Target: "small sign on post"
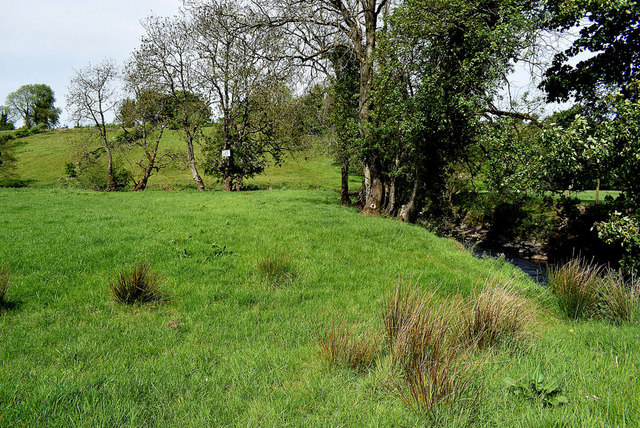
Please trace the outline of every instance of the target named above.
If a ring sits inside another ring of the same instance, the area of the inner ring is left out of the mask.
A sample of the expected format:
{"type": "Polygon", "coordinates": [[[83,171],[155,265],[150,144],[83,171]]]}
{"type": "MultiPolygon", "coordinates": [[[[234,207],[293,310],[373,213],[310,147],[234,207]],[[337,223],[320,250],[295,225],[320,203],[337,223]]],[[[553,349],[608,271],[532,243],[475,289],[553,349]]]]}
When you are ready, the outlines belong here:
{"type": "Polygon", "coordinates": [[[229,158],[231,155],[231,151],[229,150],[222,150],[222,157],[225,158],[229,158]]]}

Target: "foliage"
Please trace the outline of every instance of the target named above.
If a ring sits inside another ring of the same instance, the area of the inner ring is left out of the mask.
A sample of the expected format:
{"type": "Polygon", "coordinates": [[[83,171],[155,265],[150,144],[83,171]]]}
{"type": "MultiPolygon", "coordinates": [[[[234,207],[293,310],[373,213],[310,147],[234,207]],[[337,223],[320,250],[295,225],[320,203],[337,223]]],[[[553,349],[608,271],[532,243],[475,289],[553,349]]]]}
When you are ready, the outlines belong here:
{"type": "Polygon", "coordinates": [[[9,119],[10,112],[9,108],[4,106],[0,106],[0,131],[11,130],[15,129],[14,123],[9,119]]]}
{"type": "Polygon", "coordinates": [[[562,386],[562,378],[551,378],[545,375],[540,363],[533,372],[529,373],[527,379],[522,379],[518,382],[508,378],[504,380],[508,387],[508,390],[517,397],[538,402],[541,407],[554,407],[569,404],[569,400],[564,393],[562,386]]]}
{"type": "Polygon", "coordinates": [[[151,271],[149,263],[136,262],[131,270],[122,270],[114,281],[110,285],[110,289],[114,299],[118,302],[125,304],[146,303],[164,300],[164,294],[161,289],[163,277],[151,271]]]}
{"type": "Polygon", "coordinates": [[[15,139],[15,135],[11,134],[0,134],[0,184],[6,180],[13,178],[17,160],[14,153],[15,151],[13,141],[15,139]]]}
{"type": "Polygon", "coordinates": [[[597,229],[598,235],[605,243],[622,245],[623,253],[620,263],[622,268],[627,274],[633,275],[640,272],[640,229],[639,222],[637,217],[628,215],[624,216],[619,212],[613,212],[610,216],[608,220],[596,223],[595,228],[597,229]]]}
{"type": "Polygon", "coordinates": [[[357,371],[364,372],[373,366],[379,349],[377,338],[367,331],[358,333],[353,326],[349,326],[346,322],[336,322],[334,321],[319,340],[320,356],[329,363],[348,368],[357,371]]]}
{"type": "Polygon", "coordinates": [[[640,28],[636,25],[640,18],[640,3],[634,0],[615,0],[603,1],[581,0],[554,0],[549,2],[549,14],[547,25],[550,29],[566,30],[577,28],[579,32],[572,45],[564,51],[555,55],[552,65],[545,73],[545,79],[542,84],[550,100],[566,100],[573,96],[587,104],[594,104],[601,100],[604,93],[612,91],[625,90],[628,84],[639,78],[640,60],[640,28]],[[586,52],[591,54],[586,58],[580,57],[586,52]]]}
{"type": "Polygon", "coordinates": [[[18,116],[24,120],[24,126],[28,128],[37,125],[42,124],[47,128],[53,128],[58,122],[61,109],[54,107],[55,99],[53,90],[47,84],[31,84],[21,86],[21,87],[8,95],[5,102],[14,116],[18,116]]]}
{"type": "Polygon", "coordinates": [[[373,148],[384,161],[385,169],[390,176],[402,178],[396,184],[408,183],[396,194],[399,199],[408,200],[402,217],[413,221],[422,207],[425,196],[429,201],[429,210],[437,215],[444,213],[448,187],[446,183],[457,162],[464,160],[469,145],[476,139],[480,113],[487,108],[490,101],[521,49],[531,43],[531,33],[534,23],[529,2],[500,1],[446,2],[423,0],[406,1],[395,10],[390,18],[390,33],[382,40],[379,57],[381,65],[375,94],[377,146],[373,148]]]}

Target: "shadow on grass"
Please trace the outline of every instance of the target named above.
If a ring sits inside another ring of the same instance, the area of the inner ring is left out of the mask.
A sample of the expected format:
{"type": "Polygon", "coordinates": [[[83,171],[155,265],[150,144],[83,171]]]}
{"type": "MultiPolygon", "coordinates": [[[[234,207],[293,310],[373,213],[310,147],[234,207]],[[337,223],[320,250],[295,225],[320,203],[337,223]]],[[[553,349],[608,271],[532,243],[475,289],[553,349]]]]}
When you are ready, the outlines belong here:
{"type": "Polygon", "coordinates": [[[14,178],[12,179],[8,179],[1,181],[0,182],[0,188],[22,188],[27,187],[36,181],[33,179],[18,179],[14,178]]]}
{"type": "Polygon", "coordinates": [[[2,300],[4,301],[0,301],[0,315],[1,315],[5,312],[7,312],[15,310],[24,303],[21,301],[10,301],[2,300]]]}

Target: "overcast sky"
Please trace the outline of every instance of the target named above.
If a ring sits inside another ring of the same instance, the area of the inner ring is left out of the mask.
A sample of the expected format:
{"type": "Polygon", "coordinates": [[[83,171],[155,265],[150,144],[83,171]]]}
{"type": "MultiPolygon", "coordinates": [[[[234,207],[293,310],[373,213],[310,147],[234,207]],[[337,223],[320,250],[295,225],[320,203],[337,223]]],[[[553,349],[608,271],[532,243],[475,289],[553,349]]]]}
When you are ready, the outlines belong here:
{"type": "Polygon", "coordinates": [[[65,99],[67,85],[75,70],[100,62],[105,58],[112,58],[121,64],[138,45],[142,34],[141,20],[151,15],[169,16],[177,14],[182,0],[0,0],[0,104],[4,104],[7,95],[25,84],[45,83],[55,91],[56,106],[62,108],[61,126],[67,122],[65,99]]]}

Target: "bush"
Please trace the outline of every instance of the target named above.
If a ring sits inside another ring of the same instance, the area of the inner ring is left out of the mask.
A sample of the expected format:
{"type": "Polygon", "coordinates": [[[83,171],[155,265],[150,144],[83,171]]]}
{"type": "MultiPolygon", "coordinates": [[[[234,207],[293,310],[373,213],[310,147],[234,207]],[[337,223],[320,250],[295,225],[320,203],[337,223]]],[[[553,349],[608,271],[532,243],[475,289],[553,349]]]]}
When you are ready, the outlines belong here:
{"type": "Polygon", "coordinates": [[[110,285],[111,292],[115,300],[121,303],[127,304],[144,303],[164,300],[164,296],[161,290],[162,277],[150,271],[150,264],[139,262],[134,265],[132,270],[128,271],[123,269],[116,278],[110,285]]]}
{"type": "Polygon", "coordinates": [[[602,267],[583,258],[575,258],[564,264],[559,266],[554,266],[550,268],[548,273],[549,285],[552,291],[557,297],[560,308],[566,315],[575,320],[595,315],[600,301],[600,287],[602,267]]]}
{"type": "Polygon", "coordinates": [[[281,254],[279,255],[274,255],[268,256],[260,260],[257,264],[257,269],[261,276],[272,286],[278,287],[293,279],[294,275],[294,270],[288,254],[281,254]]]}
{"type": "Polygon", "coordinates": [[[338,323],[334,322],[328,329],[320,340],[319,343],[321,357],[329,363],[359,371],[365,371],[373,365],[376,356],[378,352],[378,340],[368,332],[357,333],[354,328],[343,322],[338,323]]]}
{"type": "MultiPolygon", "coordinates": [[[[103,191],[109,188],[107,176],[107,167],[100,162],[96,161],[81,164],[77,174],[78,183],[84,188],[90,190],[103,191]]],[[[123,168],[114,165],[114,179],[117,190],[121,190],[131,183],[131,174],[123,168]]]]}
{"type": "Polygon", "coordinates": [[[5,296],[8,289],[11,283],[10,278],[10,274],[8,270],[4,265],[0,264],[0,307],[6,303],[5,296]]]}
{"type": "Polygon", "coordinates": [[[491,276],[487,280],[483,289],[476,299],[465,322],[465,331],[470,341],[475,343],[482,348],[490,347],[506,341],[522,343],[532,336],[532,328],[535,318],[535,312],[527,300],[516,292],[511,281],[503,282],[495,276],[491,276]]]}

